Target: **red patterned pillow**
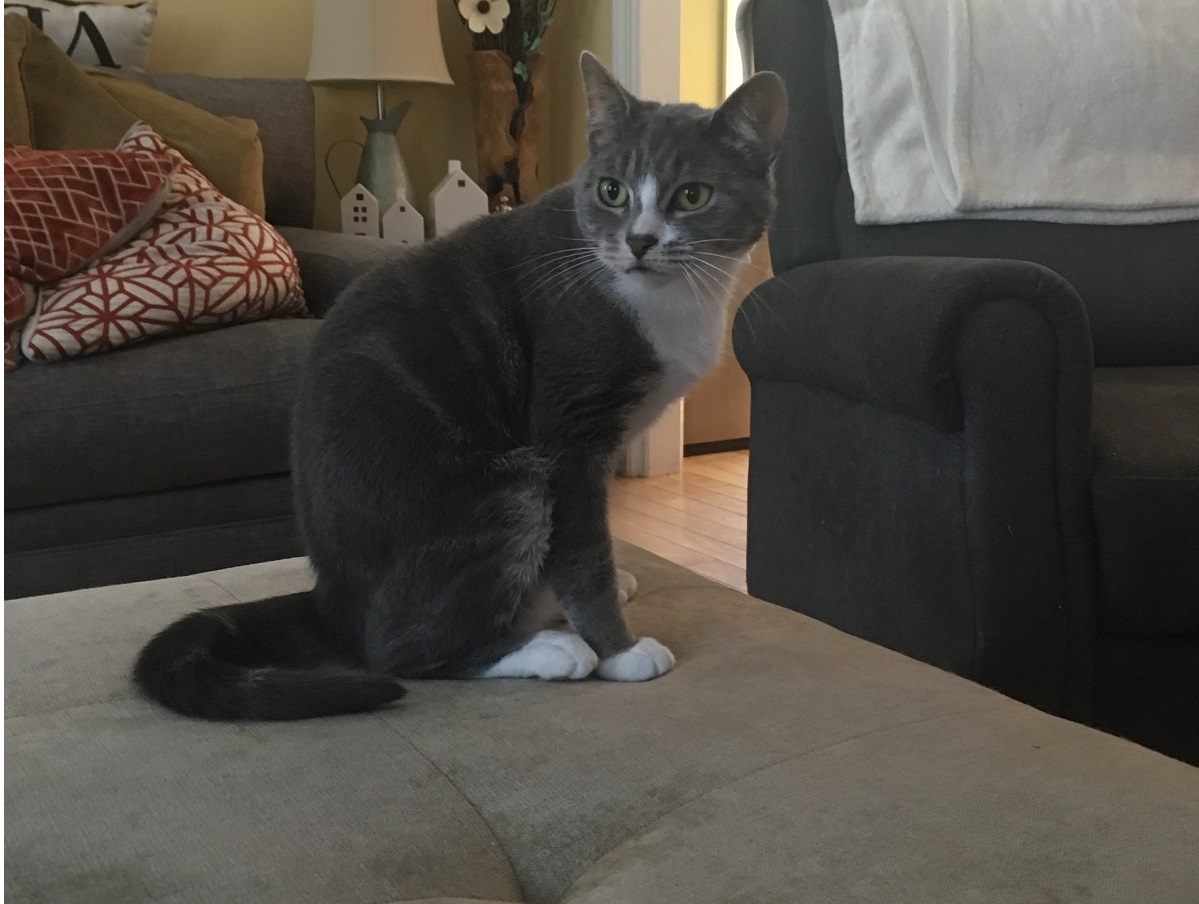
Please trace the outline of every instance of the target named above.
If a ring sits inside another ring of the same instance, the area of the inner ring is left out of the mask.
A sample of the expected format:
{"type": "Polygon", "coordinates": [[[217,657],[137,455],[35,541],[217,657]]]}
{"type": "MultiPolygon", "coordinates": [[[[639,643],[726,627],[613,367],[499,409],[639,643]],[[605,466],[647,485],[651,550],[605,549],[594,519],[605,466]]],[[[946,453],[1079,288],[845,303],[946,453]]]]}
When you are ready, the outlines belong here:
{"type": "Polygon", "coordinates": [[[34,284],[50,282],[72,274],[140,232],[164,204],[169,188],[168,179],[177,164],[170,156],[109,150],[44,151],[23,147],[4,148],[5,357],[6,371],[14,368],[19,360],[14,346],[20,329],[33,309],[34,284]]]}
{"type": "Polygon", "coordinates": [[[192,331],[273,317],[306,314],[296,259],[283,238],[266,221],[221,194],[206,177],[146,125],[139,123],[122,140],[119,150],[173,158],[178,167],[170,179],[170,193],[158,217],[129,243],[74,275],[41,289],[36,309],[22,330],[21,351],[29,360],[48,361],[98,352],[165,334],[192,331]]]}

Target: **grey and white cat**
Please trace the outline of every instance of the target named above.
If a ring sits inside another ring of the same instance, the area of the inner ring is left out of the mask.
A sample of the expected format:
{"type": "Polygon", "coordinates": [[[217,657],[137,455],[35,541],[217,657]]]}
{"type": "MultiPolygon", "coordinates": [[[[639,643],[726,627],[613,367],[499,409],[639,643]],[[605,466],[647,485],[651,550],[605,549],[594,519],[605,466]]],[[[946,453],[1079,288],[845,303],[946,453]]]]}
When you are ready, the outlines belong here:
{"type": "Polygon", "coordinates": [[[346,291],[321,326],[299,393],[293,435],[293,477],[299,522],[316,579],[314,591],[196,612],[167,627],[142,650],[134,669],[134,681],[147,696],[181,713],[213,719],[293,719],[374,709],[404,694],[397,678],[521,677],[639,681],[658,677],[674,666],[671,651],[651,637],[633,638],[620,609],[636,582],[614,568],[607,518],[607,492],[614,453],[715,364],[725,335],[727,294],[736,267],[766,227],[774,206],[772,174],[787,111],[782,82],[771,72],[753,76],[717,110],[639,101],[623,89],[591,54],[583,54],[590,156],[573,181],[510,213],[482,218],[373,270],[346,291]]]}

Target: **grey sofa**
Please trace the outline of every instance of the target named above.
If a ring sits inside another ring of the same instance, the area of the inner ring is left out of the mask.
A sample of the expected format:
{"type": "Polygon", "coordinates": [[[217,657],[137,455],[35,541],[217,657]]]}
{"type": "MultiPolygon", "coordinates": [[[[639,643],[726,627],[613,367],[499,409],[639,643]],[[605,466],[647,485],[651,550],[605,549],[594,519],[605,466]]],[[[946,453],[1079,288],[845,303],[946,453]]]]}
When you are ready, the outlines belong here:
{"type": "MultiPolygon", "coordinates": [[[[157,341],[91,357],[48,365],[27,364],[5,377],[5,596],[11,598],[46,592],[161,577],[297,555],[300,547],[293,516],[288,465],[288,432],[294,382],[320,321],[313,319],[279,319],[157,341]]],[[[394,252],[389,243],[311,230],[315,188],[314,105],[311,87],[301,80],[224,79],[146,74],[139,77],[152,86],[218,114],[256,119],[263,147],[267,215],[296,251],[309,309],[319,316],[361,268],[394,252]]]]}
{"type": "Polygon", "coordinates": [[[831,17],[823,0],[755,0],[743,8],[742,22],[757,68],[778,70],[791,93],[791,117],[779,169],[780,210],[770,244],[776,276],[739,310],[734,347],[753,385],[747,583],[753,594],[1003,691],[1021,700],[1199,763],[1199,459],[1199,222],[1127,227],[992,221],[858,226],[845,165],[840,83],[831,17]]]}

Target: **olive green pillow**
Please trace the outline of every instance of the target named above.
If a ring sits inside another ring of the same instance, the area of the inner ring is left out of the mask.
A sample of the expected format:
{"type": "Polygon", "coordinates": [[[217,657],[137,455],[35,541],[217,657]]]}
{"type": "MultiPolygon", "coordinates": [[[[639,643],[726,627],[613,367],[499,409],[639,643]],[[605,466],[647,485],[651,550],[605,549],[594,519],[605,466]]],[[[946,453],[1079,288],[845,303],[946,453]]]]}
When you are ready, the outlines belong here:
{"type": "Polygon", "coordinates": [[[266,212],[262,177],[263,159],[257,124],[250,120],[218,116],[149,87],[102,70],[78,66],[24,16],[5,14],[5,144],[26,144],[37,149],[60,150],[115,147],[134,122],[143,120],[189,160],[227,196],[261,216],[266,212]]]}
{"type": "Polygon", "coordinates": [[[4,115],[4,144],[31,146],[29,116],[20,71],[20,63],[28,30],[19,23],[20,16],[5,14],[4,76],[5,80],[4,115]]]}

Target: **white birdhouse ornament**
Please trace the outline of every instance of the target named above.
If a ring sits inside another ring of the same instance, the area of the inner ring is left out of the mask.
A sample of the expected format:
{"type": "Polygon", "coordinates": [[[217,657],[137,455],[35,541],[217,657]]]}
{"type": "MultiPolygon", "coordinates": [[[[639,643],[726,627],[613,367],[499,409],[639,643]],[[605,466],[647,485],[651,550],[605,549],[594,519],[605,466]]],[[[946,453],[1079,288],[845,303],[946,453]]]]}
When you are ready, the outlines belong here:
{"type": "Polygon", "coordinates": [[[360,183],[354,185],[340,202],[342,232],[346,234],[368,236],[376,238],[380,237],[379,201],[360,183]]]}
{"type": "Polygon", "coordinates": [[[395,203],[383,214],[381,224],[383,238],[388,241],[408,245],[422,244],[425,239],[424,218],[408,200],[404,189],[397,189],[395,203]]]}
{"type": "Polygon", "coordinates": [[[430,194],[430,209],[435,236],[444,236],[462,223],[488,213],[488,198],[485,192],[463,172],[460,161],[450,159],[447,174],[430,194]]]}

